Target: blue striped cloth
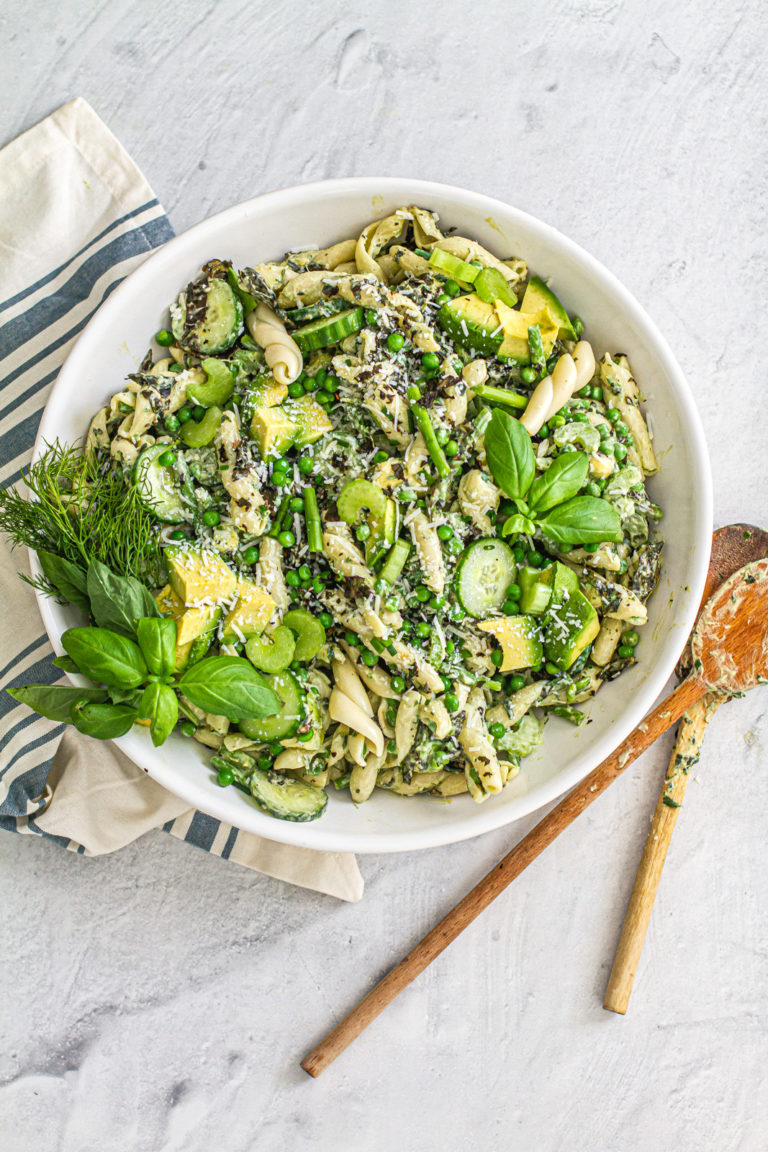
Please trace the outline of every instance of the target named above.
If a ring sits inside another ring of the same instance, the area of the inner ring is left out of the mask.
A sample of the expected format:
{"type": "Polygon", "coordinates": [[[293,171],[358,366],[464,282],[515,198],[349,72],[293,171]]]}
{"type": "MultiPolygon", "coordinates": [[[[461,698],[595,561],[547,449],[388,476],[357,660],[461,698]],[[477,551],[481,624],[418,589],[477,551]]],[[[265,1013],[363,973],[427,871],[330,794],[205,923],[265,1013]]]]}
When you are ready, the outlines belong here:
{"type": "MultiPolygon", "coordinates": [[[[0,295],[0,483],[7,487],[20,481],[30,457],[42,411],[58,371],[77,336],[115,287],[150,253],[174,235],[169,220],[138,169],[85,102],[77,99],[0,151],[0,247],[4,253],[0,295]]],[[[100,834],[98,812],[90,821],[93,843],[46,830],[39,821],[57,797],[48,783],[65,727],[39,717],[0,692],[0,828],[44,836],[79,854],[107,851],[147,831],[148,812],[172,813],[172,817],[155,825],[206,850],[292,882],[354,900],[362,895],[362,882],[354,857],[284,847],[242,832],[199,811],[193,811],[144,776],[112,745],[99,746],[68,730],[59,755],[72,765],[77,795],[68,797],[70,813],[78,809],[77,826],[88,828],[89,789],[103,792],[106,761],[115,775],[114,795],[125,807],[115,844],[100,834]]],[[[26,554],[10,552],[4,541],[0,547],[0,596],[13,606],[11,625],[4,627],[0,650],[0,689],[31,682],[66,682],[51,662],[53,653],[42,627],[33,592],[19,580],[18,571],[26,569],[26,554]]]]}

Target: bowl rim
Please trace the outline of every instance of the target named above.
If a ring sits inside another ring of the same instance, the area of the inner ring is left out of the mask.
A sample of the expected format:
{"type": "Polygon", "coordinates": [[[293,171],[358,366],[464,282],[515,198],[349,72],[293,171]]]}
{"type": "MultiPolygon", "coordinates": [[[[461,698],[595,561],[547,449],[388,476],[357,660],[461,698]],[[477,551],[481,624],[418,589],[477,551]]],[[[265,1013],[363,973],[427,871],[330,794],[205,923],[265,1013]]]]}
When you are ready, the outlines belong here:
{"type": "MultiPolygon", "coordinates": [[[[595,257],[556,228],[500,199],[454,185],[402,176],[338,178],[290,186],[244,200],[198,222],[157,249],[119,284],[82,330],[60,370],[42,414],[31,458],[35,461],[52,435],[46,424],[56,396],[69,388],[74,352],[145,283],[151,284],[155,269],[178,258],[180,265],[188,248],[201,247],[207,232],[280,205],[280,209],[301,208],[306,201],[349,194],[377,196],[406,195],[411,202],[429,203],[430,197],[443,197],[464,208],[516,218],[528,232],[561,249],[586,268],[592,278],[617,298],[623,311],[637,324],[643,341],[649,341],[666,368],[676,400],[682,410],[693,469],[692,486],[696,491],[693,528],[694,544],[687,574],[688,598],[675,622],[682,635],[693,628],[706,577],[711,545],[713,494],[709,456],[701,420],[687,381],[669,345],[652,318],[619,279],[595,257]]],[[[460,842],[514,823],[557,800],[577,784],[621,743],[649,711],[673,672],[677,657],[672,651],[658,663],[592,751],[576,752],[564,769],[517,798],[513,807],[492,804],[474,807],[463,820],[420,829],[394,830],[368,838],[364,829],[357,832],[324,831],[323,822],[297,823],[275,820],[256,809],[244,809],[238,828],[277,842],[329,852],[386,853],[417,850],[460,842]]],[[[232,813],[228,804],[205,792],[194,776],[182,778],[159,758],[156,749],[138,747],[130,734],[113,742],[118,748],[157,782],[191,806],[231,825],[232,813]]],[[[54,618],[54,603],[36,589],[39,611],[53,647],[61,655],[60,632],[54,618]]],[[[34,573],[41,572],[36,556],[30,550],[30,564],[34,573]]]]}

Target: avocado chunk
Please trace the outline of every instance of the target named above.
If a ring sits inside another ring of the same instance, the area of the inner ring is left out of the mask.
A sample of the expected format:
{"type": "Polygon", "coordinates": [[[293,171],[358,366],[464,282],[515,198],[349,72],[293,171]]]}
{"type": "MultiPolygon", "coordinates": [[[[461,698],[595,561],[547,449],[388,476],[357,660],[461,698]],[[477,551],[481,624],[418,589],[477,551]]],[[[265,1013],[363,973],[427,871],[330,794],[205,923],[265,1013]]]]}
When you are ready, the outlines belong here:
{"type": "Polygon", "coordinates": [[[280,384],[270,375],[260,375],[254,379],[248,390],[247,399],[253,409],[274,407],[281,404],[288,394],[288,388],[286,384],[280,384]]]}
{"type": "Polygon", "coordinates": [[[519,614],[514,616],[498,617],[482,621],[478,626],[482,630],[493,635],[502,648],[503,660],[498,672],[503,673],[540,664],[543,657],[543,651],[539,623],[532,615],[519,614]]]}
{"type": "Polygon", "coordinates": [[[503,339],[499,319],[494,306],[482,300],[476,294],[472,293],[467,295],[455,297],[440,307],[437,317],[438,325],[458,344],[475,350],[486,356],[496,356],[503,339]]]}
{"type": "Polygon", "coordinates": [[[547,312],[553,324],[557,326],[559,338],[563,340],[575,340],[577,337],[567,312],[555,293],[537,276],[531,276],[521,306],[522,311],[526,313],[533,313],[543,310],[547,312]]]}
{"type": "Polygon", "coordinates": [[[169,582],[171,588],[184,606],[193,606],[200,601],[207,600],[215,603],[229,598],[234,591],[237,581],[236,575],[216,553],[199,550],[186,550],[179,548],[168,548],[165,554],[170,567],[169,582]]]}
{"type": "Polygon", "coordinates": [[[237,584],[237,600],[225,618],[222,628],[222,638],[224,642],[233,642],[259,634],[264,631],[276,608],[275,602],[268,593],[252,580],[240,579],[237,584]]]}
{"type": "Polygon", "coordinates": [[[285,452],[293,445],[299,427],[281,406],[255,408],[251,423],[251,433],[258,446],[262,459],[278,456],[285,452]]]}
{"type": "Polygon", "coordinates": [[[222,608],[217,605],[201,605],[203,606],[187,608],[177,619],[177,648],[191,643],[207,633],[213,633],[222,614],[222,608]]]}
{"type": "Polygon", "coordinates": [[[289,400],[283,405],[284,410],[297,427],[293,443],[296,448],[301,449],[314,443],[333,428],[332,422],[324,409],[313,396],[307,394],[299,398],[289,400]]]}
{"type": "Polygon", "coordinates": [[[499,358],[509,359],[521,364],[528,364],[530,360],[530,349],[528,339],[528,329],[538,325],[541,334],[542,344],[545,356],[549,356],[557,338],[557,326],[546,310],[541,309],[529,312],[522,306],[520,311],[509,308],[500,300],[496,300],[495,309],[503,329],[503,339],[498,351],[499,358]]]}
{"type": "Polygon", "coordinates": [[[571,667],[581,654],[597,637],[600,625],[597,613],[581,591],[577,589],[563,594],[561,598],[554,598],[544,617],[544,648],[547,659],[564,671],[571,667]]]}

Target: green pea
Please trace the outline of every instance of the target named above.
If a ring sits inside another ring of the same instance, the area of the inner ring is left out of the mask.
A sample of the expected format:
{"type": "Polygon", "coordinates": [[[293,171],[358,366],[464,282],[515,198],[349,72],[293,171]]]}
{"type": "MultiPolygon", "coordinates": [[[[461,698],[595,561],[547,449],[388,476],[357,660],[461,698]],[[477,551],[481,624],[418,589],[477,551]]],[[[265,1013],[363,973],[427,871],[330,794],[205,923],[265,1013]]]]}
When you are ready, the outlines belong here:
{"type": "Polygon", "coordinates": [[[280,544],[284,547],[289,548],[294,546],[296,541],[295,538],[294,533],[289,530],[284,530],[279,533],[277,538],[280,544]]]}
{"type": "Polygon", "coordinates": [[[378,657],[377,653],[366,649],[366,650],[362,652],[361,658],[364,665],[368,667],[374,667],[378,662],[378,657]]]}
{"type": "Polygon", "coordinates": [[[515,601],[520,600],[522,593],[521,587],[517,583],[512,583],[508,588],[506,594],[506,598],[515,601]]]}
{"type": "Polygon", "coordinates": [[[279,755],[283,750],[282,744],[278,741],[273,741],[269,743],[269,752],[273,757],[279,755]]]}
{"type": "Polygon", "coordinates": [[[458,442],[450,438],[444,446],[444,452],[446,457],[451,458],[456,456],[459,450],[458,442]]]}
{"type": "Polygon", "coordinates": [[[526,366],[521,369],[520,375],[523,382],[530,384],[535,382],[537,378],[536,370],[529,366],[526,366]]]}
{"type": "Polygon", "coordinates": [[[378,450],[375,454],[373,458],[373,463],[378,464],[382,463],[389,459],[388,453],[382,450],[378,450]]]}
{"type": "Polygon", "coordinates": [[[449,296],[454,297],[459,295],[461,291],[460,285],[454,280],[448,279],[443,286],[444,292],[449,296]]]}
{"type": "Polygon", "coordinates": [[[319,576],[315,576],[312,582],[312,588],[315,593],[319,595],[324,589],[324,584],[323,579],[319,576]]]}
{"type": "Polygon", "coordinates": [[[243,556],[243,562],[247,565],[253,565],[259,560],[259,553],[258,548],[251,546],[244,551],[243,556]]]}
{"type": "Polygon", "coordinates": [[[303,733],[298,734],[296,738],[300,742],[308,742],[312,739],[314,734],[311,729],[303,733]]]}
{"type": "Polygon", "coordinates": [[[365,524],[361,524],[356,529],[356,538],[362,542],[366,541],[371,535],[371,529],[369,525],[365,524]]]}
{"type": "Polygon", "coordinates": [[[549,433],[549,427],[546,423],[540,428],[538,436],[542,439],[547,437],[549,433]]]}
{"type": "Polygon", "coordinates": [[[390,681],[392,690],[398,695],[404,692],[406,687],[404,678],[400,676],[393,676],[390,681]]]}
{"type": "Polygon", "coordinates": [[[451,539],[453,535],[453,530],[451,526],[447,524],[442,524],[437,529],[438,538],[442,541],[446,541],[451,539]]]}
{"type": "Polygon", "coordinates": [[[218,770],[217,782],[222,788],[230,785],[233,783],[234,777],[232,770],[228,768],[222,768],[218,770]]]}
{"type": "Polygon", "coordinates": [[[309,456],[302,456],[298,462],[298,468],[301,474],[305,475],[309,475],[313,472],[314,466],[313,459],[309,456]]]}
{"type": "Polygon", "coordinates": [[[594,480],[587,483],[585,489],[585,493],[591,496],[595,497],[599,497],[601,493],[601,490],[598,484],[594,480]]]}
{"type": "Polygon", "coordinates": [[[285,573],[285,581],[288,586],[294,588],[298,587],[300,583],[300,578],[297,572],[291,570],[285,573]]]}
{"type": "Polygon", "coordinates": [[[332,627],[334,620],[332,614],[324,611],[319,614],[318,620],[319,619],[324,628],[328,629],[332,627]]]}
{"type": "Polygon", "coordinates": [[[512,692],[516,692],[525,687],[526,683],[525,677],[520,674],[516,674],[510,677],[508,682],[509,688],[512,692]]]}
{"type": "Polygon", "coordinates": [[[405,342],[405,339],[402,333],[396,331],[389,334],[387,338],[387,346],[390,351],[395,352],[401,350],[405,342]]]}
{"type": "Polygon", "coordinates": [[[274,469],[271,478],[273,485],[278,488],[284,487],[287,482],[287,476],[285,471],[278,469],[274,469]]]}
{"type": "Polygon", "coordinates": [[[446,303],[451,298],[445,293],[440,293],[436,298],[436,302],[438,305],[442,305],[446,303]]]}
{"type": "Polygon", "coordinates": [[[185,719],[179,726],[182,735],[190,739],[194,734],[196,730],[196,725],[191,721],[185,719]]]}
{"type": "Polygon", "coordinates": [[[162,347],[169,347],[175,343],[175,339],[172,333],[166,329],[161,329],[155,334],[155,339],[158,345],[162,347]]]}
{"type": "Polygon", "coordinates": [[[573,316],[571,319],[571,324],[577,337],[581,336],[584,330],[584,324],[582,320],[579,316],[573,316]]]}
{"type": "Polygon", "coordinates": [[[334,375],[328,375],[322,386],[324,390],[330,394],[337,391],[341,383],[338,377],[334,375]]]}
{"type": "Polygon", "coordinates": [[[298,570],[298,575],[301,582],[306,583],[310,582],[312,578],[312,573],[310,567],[307,565],[301,565],[298,570]]]}
{"type": "Polygon", "coordinates": [[[173,414],[168,414],[165,418],[164,423],[167,430],[172,433],[177,431],[180,426],[179,418],[173,414]]]}
{"type": "Polygon", "coordinates": [[[545,670],[549,675],[554,676],[559,675],[561,670],[553,663],[548,660],[545,664],[545,670]]]}
{"type": "Polygon", "coordinates": [[[292,497],[289,503],[289,510],[295,514],[303,514],[304,510],[304,505],[302,497],[292,497]]]}
{"type": "Polygon", "coordinates": [[[446,709],[450,712],[456,712],[459,707],[459,700],[456,694],[452,692],[446,692],[444,696],[444,702],[446,709]]]}
{"type": "Polygon", "coordinates": [[[319,385],[314,377],[307,376],[302,382],[306,394],[307,393],[314,393],[317,389],[319,385]]]}
{"type": "Polygon", "coordinates": [[[325,368],[320,368],[316,373],[314,378],[317,385],[319,387],[323,385],[326,379],[328,374],[325,368]]]}
{"type": "Polygon", "coordinates": [[[617,461],[622,461],[626,459],[627,455],[627,448],[622,444],[618,443],[614,445],[613,454],[617,461]]]}
{"type": "Polygon", "coordinates": [[[219,524],[221,518],[219,512],[214,509],[208,509],[203,513],[202,518],[203,524],[210,527],[213,527],[219,524]]]}
{"type": "Polygon", "coordinates": [[[435,352],[426,352],[421,357],[422,366],[428,369],[432,369],[439,368],[440,364],[440,358],[435,352]]]}
{"type": "Polygon", "coordinates": [[[508,599],[503,604],[501,610],[503,615],[509,616],[519,614],[519,603],[508,599]]]}
{"type": "Polygon", "coordinates": [[[544,558],[541,554],[534,550],[529,550],[526,554],[526,559],[529,566],[536,568],[542,567],[544,563],[544,558]]]}
{"type": "Polygon", "coordinates": [[[591,388],[589,384],[587,384],[577,391],[576,396],[581,397],[586,397],[588,398],[591,394],[591,388]]]}
{"type": "Polygon", "coordinates": [[[450,438],[450,434],[448,430],[440,426],[435,432],[435,436],[438,443],[442,446],[446,445],[450,438]]]}
{"type": "Polygon", "coordinates": [[[423,603],[427,602],[430,598],[431,594],[430,590],[424,585],[419,585],[415,590],[415,596],[417,600],[423,603]]]}
{"type": "Polygon", "coordinates": [[[180,408],[176,414],[180,424],[188,422],[192,417],[192,413],[191,408],[185,405],[180,408]]]}
{"type": "Polygon", "coordinates": [[[495,739],[499,739],[503,737],[506,730],[504,724],[498,721],[491,724],[488,730],[491,736],[495,739]]]}
{"type": "Polygon", "coordinates": [[[317,395],[317,402],[326,409],[333,404],[334,398],[332,395],[327,392],[323,391],[317,395]]]}
{"type": "Polygon", "coordinates": [[[198,404],[193,407],[192,411],[192,415],[195,421],[200,422],[203,418],[205,416],[206,410],[204,406],[198,404]]]}
{"type": "Polygon", "coordinates": [[[263,771],[267,771],[271,769],[273,764],[272,758],[266,754],[261,754],[257,760],[257,767],[263,771]]]}
{"type": "Polygon", "coordinates": [[[602,400],[603,395],[602,388],[599,384],[591,386],[590,394],[592,399],[598,401],[602,400]]]}
{"type": "Polygon", "coordinates": [[[373,327],[377,326],[378,320],[378,315],[376,311],[372,309],[367,309],[364,314],[365,321],[368,326],[373,327]]]}
{"type": "Polygon", "coordinates": [[[499,649],[494,649],[491,654],[491,661],[496,668],[500,667],[503,662],[504,658],[503,652],[499,649]]]}
{"type": "Polygon", "coordinates": [[[634,630],[628,630],[621,635],[621,643],[626,646],[634,647],[638,644],[640,638],[638,632],[634,630]]]}
{"type": "Polygon", "coordinates": [[[360,641],[357,635],[349,630],[346,630],[344,634],[344,640],[349,646],[356,647],[360,647],[360,641]]]}
{"type": "Polygon", "coordinates": [[[291,382],[288,386],[288,395],[292,398],[299,398],[305,394],[305,389],[302,383],[298,379],[291,382]]]}
{"type": "Polygon", "coordinates": [[[435,612],[441,611],[445,606],[446,602],[445,597],[441,595],[432,595],[428,602],[428,606],[435,612]]]}
{"type": "Polygon", "coordinates": [[[175,454],[171,451],[165,451],[159,455],[158,461],[161,465],[169,467],[175,463],[175,454]]]}
{"type": "Polygon", "coordinates": [[[550,418],[549,423],[550,427],[554,428],[558,428],[564,426],[565,422],[565,417],[559,414],[555,414],[554,416],[550,418]]]}
{"type": "Polygon", "coordinates": [[[614,425],[620,418],[620,413],[618,409],[611,407],[607,407],[605,414],[606,418],[614,425]]]}
{"type": "Polygon", "coordinates": [[[620,659],[631,659],[634,655],[634,650],[632,646],[621,644],[617,650],[617,654],[620,659]]]}
{"type": "Polygon", "coordinates": [[[186,532],[180,529],[176,529],[170,533],[170,539],[178,541],[186,539],[186,532]]]}
{"type": "Polygon", "coordinates": [[[593,554],[599,551],[600,545],[599,543],[589,543],[583,545],[583,550],[589,554],[593,554]]]}
{"type": "Polygon", "coordinates": [[[415,630],[418,637],[425,638],[431,636],[431,627],[426,621],[421,621],[416,624],[415,630]]]}

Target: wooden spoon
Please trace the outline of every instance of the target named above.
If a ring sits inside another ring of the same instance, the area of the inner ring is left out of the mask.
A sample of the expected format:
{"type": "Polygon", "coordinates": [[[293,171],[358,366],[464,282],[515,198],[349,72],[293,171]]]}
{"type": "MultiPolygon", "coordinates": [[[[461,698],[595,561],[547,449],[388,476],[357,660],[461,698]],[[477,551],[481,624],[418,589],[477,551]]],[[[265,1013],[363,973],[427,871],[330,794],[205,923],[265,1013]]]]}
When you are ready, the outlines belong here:
{"type": "MultiPolygon", "coordinates": [[[[690,770],[698,760],[707,725],[717,710],[729,697],[724,693],[709,692],[683,715],[653,816],[624,919],[603,1003],[604,1009],[623,1014],[627,1010],[667,852],[690,776],[690,770]]],[[[746,563],[768,555],[768,532],[751,525],[740,524],[723,527],[714,533],[708,575],[701,606],[724,581],[746,563]]],[[[678,665],[678,675],[683,676],[690,670],[692,659],[690,642],[678,665]]]]}
{"type": "Polygon", "coordinates": [[[768,682],[768,559],[747,565],[727,581],[708,602],[697,623],[692,642],[694,669],[666,700],[659,704],[630,736],[577,786],[456,905],[303,1060],[301,1065],[310,1076],[316,1077],[405,989],[456,937],[579,815],[624,771],[626,767],[710,690],[728,694],[745,691],[760,682],[768,682]]]}

